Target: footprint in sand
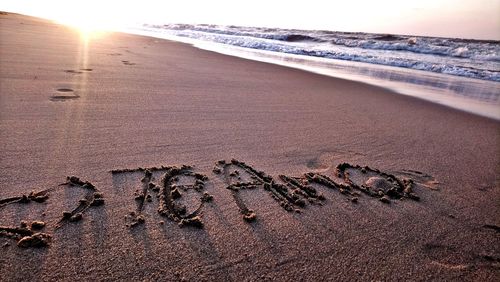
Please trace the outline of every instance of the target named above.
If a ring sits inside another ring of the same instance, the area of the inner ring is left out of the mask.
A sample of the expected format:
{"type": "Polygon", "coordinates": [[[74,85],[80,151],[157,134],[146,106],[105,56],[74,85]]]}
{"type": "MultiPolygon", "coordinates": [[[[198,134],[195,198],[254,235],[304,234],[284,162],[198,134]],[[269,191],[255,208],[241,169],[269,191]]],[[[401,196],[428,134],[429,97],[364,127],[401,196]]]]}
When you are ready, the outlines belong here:
{"type": "Polygon", "coordinates": [[[126,60],[122,60],[122,63],[125,65],[137,65],[134,63],[129,62],[131,61],[126,60]]]}
{"type": "Polygon", "coordinates": [[[71,93],[75,91],[69,88],[60,88],[56,90],[59,92],[64,93],[69,93],[67,92],[71,93]]]}
{"type": "Polygon", "coordinates": [[[64,72],[72,74],[81,74],[85,72],[90,72],[94,70],[91,68],[82,68],[78,70],[64,70],[64,72]]]}
{"type": "Polygon", "coordinates": [[[64,72],[72,74],[79,74],[84,73],[82,71],[72,70],[64,70],[64,72]]]}
{"type": "Polygon", "coordinates": [[[73,89],[67,88],[60,88],[56,90],[61,94],[59,95],[54,95],[50,97],[50,100],[55,101],[62,101],[80,98],[80,96],[75,94],[73,89]]]}

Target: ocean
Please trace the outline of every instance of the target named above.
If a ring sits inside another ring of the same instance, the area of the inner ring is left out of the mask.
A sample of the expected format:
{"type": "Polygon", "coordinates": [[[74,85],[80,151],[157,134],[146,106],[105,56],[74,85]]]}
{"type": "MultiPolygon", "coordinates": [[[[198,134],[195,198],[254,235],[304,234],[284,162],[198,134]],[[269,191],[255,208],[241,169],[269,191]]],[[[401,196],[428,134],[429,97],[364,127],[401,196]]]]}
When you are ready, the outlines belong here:
{"type": "Polygon", "coordinates": [[[143,25],[128,29],[127,32],[189,43],[196,47],[225,54],[297,68],[325,75],[358,81],[384,87],[399,93],[416,97],[472,113],[500,120],[500,41],[493,41],[383,34],[325,31],[211,25],[172,24],[162,25],[143,25]]]}

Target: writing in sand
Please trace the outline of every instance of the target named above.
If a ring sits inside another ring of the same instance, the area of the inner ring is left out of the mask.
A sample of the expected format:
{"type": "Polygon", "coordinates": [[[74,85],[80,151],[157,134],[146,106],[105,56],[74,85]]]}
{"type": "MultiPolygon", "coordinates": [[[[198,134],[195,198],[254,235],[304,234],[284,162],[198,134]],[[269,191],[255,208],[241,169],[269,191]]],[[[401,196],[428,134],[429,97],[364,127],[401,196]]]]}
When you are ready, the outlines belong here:
{"type": "MultiPolygon", "coordinates": [[[[417,192],[423,188],[433,188],[437,182],[429,175],[415,170],[404,170],[394,173],[383,172],[372,167],[340,163],[329,175],[315,172],[308,172],[298,177],[283,175],[273,177],[241,161],[233,159],[229,161],[217,161],[212,171],[213,175],[224,183],[226,191],[230,193],[244,221],[249,223],[258,220],[257,213],[248,206],[240,192],[244,190],[255,191],[261,188],[286,211],[300,213],[309,205],[323,205],[326,198],[318,189],[329,189],[337,191],[355,205],[364,196],[370,199],[377,199],[383,204],[387,205],[394,201],[409,200],[420,201],[417,192]]],[[[167,219],[178,223],[179,227],[188,226],[196,228],[203,228],[202,211],[207,204],[214,205],[216,199],[206,191],[206,185],[212,181],[207,175],[196,172],[194,167],[187,165],[124,169],[116,169],[109,171],[114,178],[135,179],[133,185],[138,188],[133,195],[136,202],[136,208],[125,215],[124,228],[133,228],[146,222],[145,214],[147,205],[156,205],[158,214],[167,219]]],[[[101,209],[105,208],[105,194],[90,182],[82,180],[75,176],[67,176],[66,182],[50,188],[0,200],[0,209],[13,204],[25,205],[30,204],[43,204],[50,200],[50,194],[61,189],[79,189],[81,197],[75,200],[74,208],[70,211],[61,210],[60,218],[52,223],[43,221],[30,221],[22,220],[18,226],[0,226],[0,236],[7,237],[17,241],[18,247],[44,247],[50,245],[53,236],[47,231],[47,226],[52,226],[53,232],[57,232],[67,224],[74,224],[82,220],[86,211],[92,208],[101,209]]]]}

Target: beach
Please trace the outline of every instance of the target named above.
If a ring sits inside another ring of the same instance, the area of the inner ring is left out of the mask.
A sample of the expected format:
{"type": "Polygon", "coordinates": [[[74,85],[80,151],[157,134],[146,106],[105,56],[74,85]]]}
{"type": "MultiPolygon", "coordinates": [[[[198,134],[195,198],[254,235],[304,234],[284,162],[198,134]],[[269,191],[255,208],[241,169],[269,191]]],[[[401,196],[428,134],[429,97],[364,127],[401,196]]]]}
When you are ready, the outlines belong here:
{"type": "Polygon", "coordinates": [[[368,85],[206,51],[182,43],[121,33],[83,34],[74,29],[40,19],[8,13],[0,15],[0,221],[0,281],[39,280],[121,280],[212,281],[425,280],[473,280],[494,281],[500,279],[500,207],[499,175],[500,122],[368,85]],[[47,234],[41,246],[17,246],[24,236],[18,231],[47,234]],[[29,224],[39,220],[46,224],[39,232],[29,224]],[[174,197],[187,208],[183,213],[174,197]]]}

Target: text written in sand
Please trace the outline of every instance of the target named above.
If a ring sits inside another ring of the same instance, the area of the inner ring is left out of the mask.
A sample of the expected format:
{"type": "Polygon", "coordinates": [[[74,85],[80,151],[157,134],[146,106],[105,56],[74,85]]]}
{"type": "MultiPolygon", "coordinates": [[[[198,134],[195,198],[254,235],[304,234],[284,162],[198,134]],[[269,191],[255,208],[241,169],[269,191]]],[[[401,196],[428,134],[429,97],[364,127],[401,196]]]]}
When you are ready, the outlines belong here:
{"type": "MultiPolygon", "coordinates": [[[[230,193],[244,221],[252,222],[258,219],[256,212],[248,206],[241,194],[243,190],[253,191],[262,189],[286,211],[300,213],[309,205],[322,205],[326,199],[319,189],[327,189],[337,191],[355,205],[364,195],[368,199],[377,199],[384,204],[406,199],[419,201],[420,197],[415,193],[422,188],[433,188],[437,182],[430,176],[417,171],[405,170],[394,174],[380,171],[371,167],[341,163],[329,175],[313,172],[308,172],[298,177],[284,175],[272,176],[236,159],[228,161],[222,160],[216,162],[212,171],[213,176],[223,181],[225,190],[230,193]]],[[[203,229],[202,210],[206,204],[216,200],[205,190],[207,183],[212,182],[208,176],[197,172],[191,165],[176,166],[144,167],[110,170],[114,178],[122,175],[131,175],[137,178],[138,188],[134,194],[136,209],[125,215],[126,227],[133,228],[144,223],[147,219],[143,214],[147,205],[157,205],[157,213],[164,218],[178,223],[179,227],[188,226],[203,229]]],[[[42,204],[48,200],[50,193],[63,188],[80,189],[84,194],[83,198],[79,199],[71,211],[61,211],[60,219],[53,224],[53,233],[65,226],[63,225],[81,221],[88,209],[104,205],[104,194],[91,183],[69,175],[66,182],[51,188],[21,196],[0,199],[0,208],[13,204],[26,204],[33,203],[42,204]]],[[[43,247],[49,245],[52,235],[48,232],[42,232],[49,224],[42,221],[21,221],[20,226],[0,226],[0,236],[15,239],[19,247],[43,247]]]]}

